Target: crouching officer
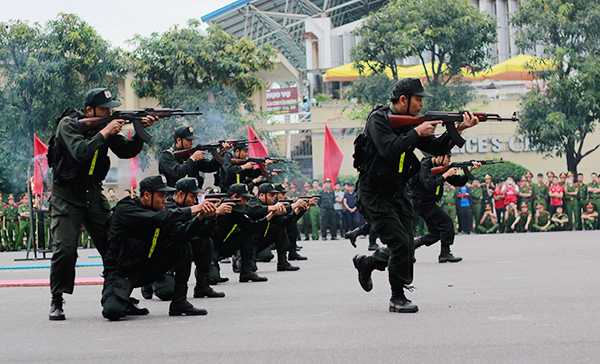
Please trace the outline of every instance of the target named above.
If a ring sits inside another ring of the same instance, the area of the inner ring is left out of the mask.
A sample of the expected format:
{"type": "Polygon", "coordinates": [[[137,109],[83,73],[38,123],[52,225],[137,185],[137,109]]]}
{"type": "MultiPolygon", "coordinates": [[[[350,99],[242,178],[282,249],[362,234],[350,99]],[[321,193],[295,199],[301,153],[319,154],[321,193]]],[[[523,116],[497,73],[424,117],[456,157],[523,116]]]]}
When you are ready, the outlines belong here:
{"type": "Polygon", "coordinates": [[[258,234],[255,234],[255,251],[259,252],[274,244],[276,245],[278,260],[277,267],[277,271],[295,271],[301,268],[291,265],[287,259],[287,252],[290,245],[286,229],[288,225],[297,221],[297,217],[301,210],[309,209],[307,201],[299,200],[291,204],[277,203],[278,192],[272,183],[264,183],[259,188],[257,198],[250,201],[248,205],[249,209],[248,216],[256,220],[261,218],[267,215],[271,208],[278,209],[282,206],[286,211],[284,215],[277,216],[267,223],[266,228],[258,234]]]}
{"type": "MultiPolygon", "coordinates": [[[[460,262],[463,258],[453,256],[450,250],[450,246],[454,243],[454,224],[451,218],[437,203],[442,197],[444,193],[444,183],[447,182],[455,186],[463,186],[467,183],[468,179],[465,175],[457,176],[458,168],[449,168],[443,173],[433,177],[432,168],[437,167],[445,167],[449,165],[452,157],[448,155],[437,156],[427,155],[421,162],[420,172],[409,180],[407,193],[411,198],[416,213],[427,222],[428,233],[415,240],[415,249],[424,246],[431,246],[439,240],[441,243],[441,252],[438,259],[439,263],[452,262],[460,262]]],[[[479,168],[482,164],[474,162],[471,170],[479,168]]]]}
{"type": "MultiPolygon", "coordinates": [[[[173,136],[175,144],[160,153],[159,160],[159,173],[163,174],[167,179],[167,183],[170,187],[174,187],[177,181],[185,177],[192,177],[196,179],[200,188],[201,188],[204,182],[204,172],[217,172],[222,165],[215,159],[209,160],[205,158],[207,152],[203,151],[196,151],[187,158],[177,160],[174,155],[174,151],[193,148],[194,140],[199,138],[194,135],[192,127],[188,126],[181,126],[176,128],[173,136]]],[[[231,148],[230,143],[223,143],[220,152],[222,153],[231,148]]]]}
{"type": "MultiPolygon", "coordinates": [[[[194,298],[213,297],[225,297],[225,293],[214,291],[209,284],[209,272],[213,254],[214,247],[213,242],[210,237],[215,226],[215,219],[212,217],[208,217],[203,220],[203,224],[201,229],[198,233],[190,242],[192,249],[192,255],[195,265],[196,285],[194,289],[194,298]]],[[[191,207],[197,204],[198,198],[198,194],[202,192],[199,187],[197,178],[181,178],[175,185],[176,192],[173,196],[173,202],[168,202],[165,209],[174,209],[187,207],[191,207]]],[[[161,300],[172,300],[174,292],[175,278],[169,271],[163,278],[150,285],[142,286],[142,295],[147,299],[152,298],[153,291],[161,300]]],[[[223,204],[217,208],[216,213],[219,214],[229,213],[231,210],[231,205],[223,204]]]]}
{"type": "Polygon", "coordinates": [[[169,316],[190,315],[204,315],[208,312],[203,309],[197,309],[187,301],[187,283],[191,272],[192,251],[189,241],[195,237],[202,228],[204,217],[215,214],[215,206],[209,202],[183,208],[165,209],[167,192],[172,192],[176,189],[167,186],[166,178],[162,175],[146,177],[140,183],[140,198],[125,197],[117,205],[112,216],[108,233],[108,250],[107,255],[110,259],[104,261],[115,262],[115,266],[105,266],[104,273],[105,278],[102,301],[104,317],[112,321],[118,320],[127,314],[126,309],[130,294],[133,288],[149,284],[160,278],[172,268],[175,275],[175,284],[173,298],[169,308],[169,316]]]}
{"type": "Polygon", "coordinates": [[[231,199],[239,199],[230,214],[217,216],[216,227],[212,235],[215,246],[215,255],[217,261],[227,257],[231,257],[238,250],[240,251],[241,261],[241,265],[239,279],[240,282],[264,282],[269,280],[265,277],[260,276],[253,271],[252,261],[253,251],[253,235],[264,233],[274,216],[286,213],[285,207],[281,204],[269,206],[266,211],[266,215],[256,219],[249,217],[249,214],[252,209],[254,216],[259,215],[259,208],[249,208],[248,201],[254,197],[248,193],[248,185],[239,183],[230,186],[228,194],[231,199]]]}

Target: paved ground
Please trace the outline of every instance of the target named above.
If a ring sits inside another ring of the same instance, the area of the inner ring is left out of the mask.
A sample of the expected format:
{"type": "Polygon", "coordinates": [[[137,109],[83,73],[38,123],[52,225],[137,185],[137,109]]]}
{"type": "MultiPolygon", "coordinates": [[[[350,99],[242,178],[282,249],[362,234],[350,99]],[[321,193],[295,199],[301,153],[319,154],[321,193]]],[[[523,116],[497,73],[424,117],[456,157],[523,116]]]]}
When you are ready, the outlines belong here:
{"type": "MultiPolygon", "coordinates": [[[[168,304],[155,299],[142,302],[151,315],[109,323],[100,316],[100,286],[77,286],[74,295],[66,297],[66,322],[50,322],[47,318],[50,296],[48,287],[0,288],[0,363],[28,362],[145,363],[151,362],[260,363],[376,363],[600,363],[600,268],[600,234],[596,232],[567,232],[512,235],[458,236],[453,251],[464,258],[463,263],[437,264],[438,246],[418,250],[414,285],[418,288],[408,296],[421,308],[417,314],[388,313],[389,286],[385,272],[374,272],[374,290],[366,294],[359,286],[350,258],[357,253],[366,253],[367,239],[359,240],[359,249],[353,249],[348,241],[302,242],[302,254],[309,256],[298,272],[276,272],[275,263],[259,264],[260,273],[270,278],[266,283],[239,283],[228,264],[222,268],[232,281],[216,286],[228,295],[221,299],[190,299],[195,305],[209,309],[205,317],[168,317],[168,304]]],[[[0,271],[0,279],[42,278],[48,276],[48,269],[0,271]]],[[[0,253],[0,266],[15,264],[13,258],[25,256],[21,253],[0,253]]],[[[78,276],[92,277],[100,274],[98,266],[77,269],[78,276]]],[[[80,250],[81,261],[94,261],[86,257],[97,253],[92,250],[80,250]]],[[[137,289],[133,296],[142,297],[137,289]]]]}

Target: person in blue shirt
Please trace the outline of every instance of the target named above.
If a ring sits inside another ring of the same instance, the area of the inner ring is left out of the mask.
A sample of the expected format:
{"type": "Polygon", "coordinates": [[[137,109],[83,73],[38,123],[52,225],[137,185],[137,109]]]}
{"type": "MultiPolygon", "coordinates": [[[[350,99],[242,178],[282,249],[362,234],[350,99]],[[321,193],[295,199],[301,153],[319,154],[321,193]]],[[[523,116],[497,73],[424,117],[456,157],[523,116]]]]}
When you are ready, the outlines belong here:
{"type": "Polygon", "coordinates": [[[471,204],[472,190],[470,186],[464,186],[456,188],[456,204],[459,226],[458,231],[469,235],[472,231],[472,220],[473,218],[471,208],[471,204]]]}

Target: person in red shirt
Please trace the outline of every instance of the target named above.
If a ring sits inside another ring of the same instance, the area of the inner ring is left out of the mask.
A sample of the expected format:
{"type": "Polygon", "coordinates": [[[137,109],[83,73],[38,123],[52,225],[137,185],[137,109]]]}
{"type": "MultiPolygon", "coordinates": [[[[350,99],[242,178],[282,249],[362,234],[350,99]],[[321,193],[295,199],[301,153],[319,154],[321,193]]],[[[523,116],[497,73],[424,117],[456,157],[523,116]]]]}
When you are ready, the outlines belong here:
{"type": "Polygon", "coordinates": [[[550,216],[554,215],[558,206],[562,207],[563,201],[564,192],[563,187],[559,185],[559,179],[555,176],[552,181],[552,185],[549,186],[550,207],[549,210],[550,216]]]}
{"type": "Polygon", "coordinates": [[[504,221],[505,203],[504,198],[505,200],[505,191],[502,180],[498,181],[498,182],[493,194],[494,206],[496,211],[496,215],[498,222],[500,226],[499,232],[504,232],[504,221]]]}
{"type": "Polygon", "coordinates": [[[504,205],[506,206],[513,202],[516,204],[518,201],[518,197],[519,189],[518,185],[516,185],[513,178],[512,177],[508,177],[506,181],[506,183],[502,188],[502,192],[503,192],[505,196],[504,201],[504,205]]]}

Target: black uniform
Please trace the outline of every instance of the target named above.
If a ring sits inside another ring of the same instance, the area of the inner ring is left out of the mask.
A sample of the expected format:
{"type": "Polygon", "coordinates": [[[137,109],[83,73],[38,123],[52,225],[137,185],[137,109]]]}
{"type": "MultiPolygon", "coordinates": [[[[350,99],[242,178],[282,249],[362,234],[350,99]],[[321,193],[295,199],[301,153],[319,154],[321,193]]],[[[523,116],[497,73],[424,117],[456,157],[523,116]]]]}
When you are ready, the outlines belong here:
{"type": "Polygon", "coordinates": [[[105,278],[102,301],[104,317],[113,320],[123,317],[130,294],[133,288],[149,284],[160,278],[172,268],[176,277],[172,304],[186,302],[187,284],[191,272],[192,250],[189,242],[200,232],[204,222],[192,217],[190,208],[163,209],[162,211],[154,211],[144,206],[139,198],[133,199],[126,197],[118,203],[112,216],[108,233],[109,250],[107,254],[117,265],[113,267],[105,267],[104,274],[105,278]]]}
{"type": "Polygon", "coordinates": [[[361,213],[378,234],[381,240],[386,246],[379,249],[370,257],[363,258],[364,264],[355,258],[355,265],[363,277],[370,279],[370,269],[384,270],[387,266],[392,290],[392,300],[396,297],[404,298],[403,287],[412,283],[413,275],[414,240],[412,222],[414,215],[413,207],[405,192],[406,182],[420,170],[420,164],[413,150],[418,148],[431,154],[438,155],[446,154],[454,145],[447,132],[438,138],[432,136],[420,138],[413,126],[395,129],[390,128],[389,115],[398,111],[392,111],[393,104],[375,109],[368,117],[364,132],[359,138],[355,156],[359,169],[359,178],[357,196],[357,205],[361,213]],[[368,269],[361,268],[366,265],[368,269]],[[362,273],[369,271],[367,275],[362,273]]]}
{"type": "Polygon", "coordinates": [[[229,151],[224,154],[224,162],[219,171],[219,186],[222,191],[226,193],[231,185],[237,183],[242,183],[248,185],[249,191],[252,191],[255,185],[252,180],[262,175],[262,173],[259,168],[253,169],[242,169],[241,165],[233,164],[230,160],[235,157],[229,151]]]}
{"type": "Polygon", "coordinates": [[[266,214],[259,218],[260,213],[256,212],[252,215],[258,219],[254,220],[248,216],[250,209],[247,205],[237,204],[232,209],[230,214],[223,215],[216,217],[216,226],[211,236],[215,246],[215,255],[218,260],[234,255],[237,250],[240,250],[241,259],[240,280],[243,281],[251,272],[252,266],[253,244],[252,234],[259,234],[265,231],[268,223],[265,218],[266,214]]]}
{"type": "Polygon", "coordinates": [[[334,209],[335,199],[335,192],[333,189],[327,190],[323,189],[321,192],[321,197],[318,201],[318,205],[321,210],[321,231],[323,239],[326,240],[327,238],[327,230],[329,229],[332,239],[334,240],[336,239],[337,225],[336,220],[337,216],[334,209]]]}
{"type": "Polygon", "coordinates": [[[418,174],[412,177],[408,184],[407,194],[410,196],[416,213],[425,220],[428,229],[428,233],[416,240],[416,247],[423,245],[429,246],[441,239],[441,257],[450,254],[450,245],[452,245],[454,240],[454,224],[450,216],[436,203],[442,198],[444,191],[444,183],[447,182],[455,186],[464,186],[469,179],[465,176],[451,176],[447,180],[441,175],[433,176],[431,170],[434,167],[432,158],[424,158],[421,162],[421,168],[418,174]]]}
{"type": "Polygon", "coordinates": [[[217,172],[221,166],[215,159],[204,159],[197,161],[193,161],[191,158],[176,160],[173,153],[177,150],[174,145],[169,148],[162,151],[159,157],[159,173],[164,175],[167,179],[167,185],[173,188],[179,179],[186,177],[196,178],[198,182],[199,187],[202,188],[204,180],[204,172],[210,173],[217,172]]]}
{"type": "MultiPolygon", "coordinates": [[[[266,225],[264,230],[257,231],[254,235],[254,248],[255,252],[259,252],[274,244],[276,245],[278,261],[277,270],[296,270],[299,268],[291,266],[287,259],[287,254],[290,244],[286,229],[289,224],[295,223],[299,218],[297,214],[292,210],[291,205],[286,205],[287,213],[283,215],[273,217],[266,225]]],[[[268,215],[268,206],[262,203],[257,197],[248,202],[248,210],[247,215],[251,218],[256,220],[268,215]]]]}

